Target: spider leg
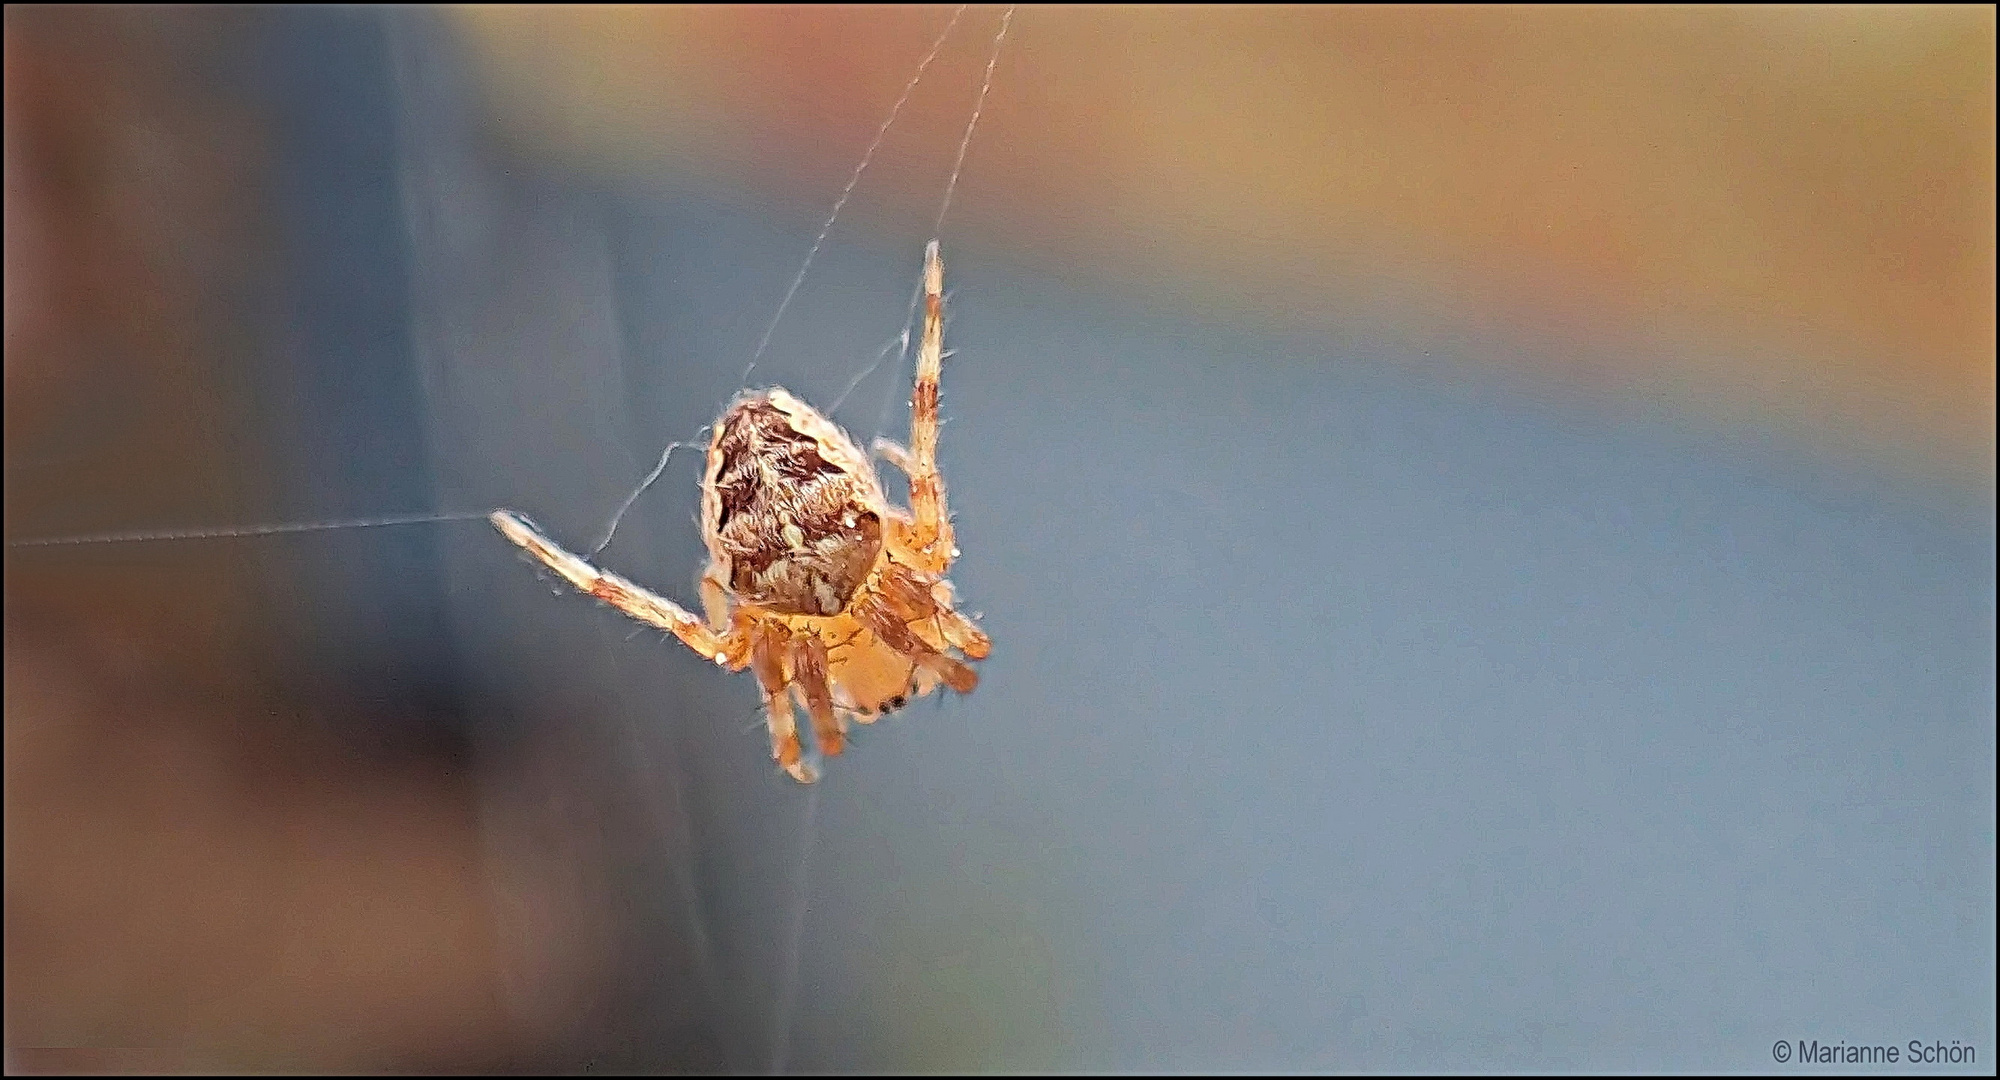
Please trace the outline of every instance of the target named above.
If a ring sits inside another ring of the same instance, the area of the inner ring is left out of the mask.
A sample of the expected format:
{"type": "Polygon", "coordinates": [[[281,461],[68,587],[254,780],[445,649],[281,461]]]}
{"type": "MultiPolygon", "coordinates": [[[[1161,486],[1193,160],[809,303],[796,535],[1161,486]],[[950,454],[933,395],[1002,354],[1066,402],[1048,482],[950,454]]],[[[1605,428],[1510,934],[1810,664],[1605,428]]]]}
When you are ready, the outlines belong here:
{"type": "Polygon", "coordinates": [[[836,716],[828,676],[828,656],[826,647],[817,634],[808,633],[795,637],[792,642],[793,681],[812,721],[815,738],[821,753],[827,756],[837,756],[844,750],[844,728],[836,716]]]}
{"type": "Polygon", "coordinates": [[[975,661],[986,659],[991,653],[991,639],[969,618],[956,610],[954,590],[948,580],[939,579],[929,586],[929,594],[933,602],[938,631],[947,643],[975,661]]]}
{"type": "Polygon", "coordinates": [[[491,514],[488,520],[506,537],[569,582],[575,589],[609,604],[631,618],[670,632],[699,655],[731,670],[740,670],[748,661],[748,636],[737,628],[721,634],[673,602],[619,576],[601,571],[546,537],[522,516],[502,509],[491,514]]]}
{"type": "Polygon", "coordinates": [[[917,467],[909,449],[901,444],[884,437],[878,437],[873,440],[872,449],[874,455],[887,461],[907,477],[914,474],[917,467]]]}
{"type": "Polygon", "coordinates": [[[799,783],[814,783],[818,778],[818,770],[803,758],[795,723],[795,717],[784,662],[790,635],[781,625],[767,623],[752,632],[753,640],[750,652],[750,664],[764,692],[768,727],[774,760],[799,783]]]}
{"type": "Polygon", "coordinates": [[[920,670],[918,679],[921,688],[921,675],[928,673],[962,695],[972,692],[978,681],[976,672],[966,664],[939,651],[912,630],[908,620],[894,609],[893,602],[880,596],[871,595],[857,602],[851,609],[852,614],[887,646],[909,658],[920,670]]]}
{"type": "MultiPolygon", "coordinates": [[[[901,444],[883,437],[877,437],[871,445],[874,456],[887,461],[904,475],[907,491],[907,478],[912,474],[916,467],[909,450],[901,444]]],[[[886,503],[888,515],[896,524],[890,531],[895,538],[893,542],[901,546],[907,546],[907,538],[913,519],[908,510],[893,503],[886,503]]],[[[889,485],[883,484],[885,491],[889,485]]]]}
{"type": "Polygon", "coordinates": [[[953,608],[954,597],[950,583],[892,563],[881,574],[876,587],[885,602],[906,625],[913,627],[933,650],[942,651],[945,646],[958,649],[973,660],[985,659],[991,652],[991,639],[970,620],[953,608]]]}
{"type": "Polygon", "coordinates": [[[925,315],[911,400],[912,414],[909,459],[904,471],[908,474],[914,523],[911,533],[911,547],[926,569],[939,572],[948,566],[954,552],[954,539],[943,481],[936,462],[939,390],[943,352],[943,268],[938,244],[934,240],[926,247],[923,280],[925,315]]]}
{"type": "Polygon", "coordinates": [[[698,590],[709,626],[718,633],[725,632],[730,623],[730,611],[729,594],[725,585],[720,566],[712,560],[706,566],[698,582],[698,590]]]}
{"type": "Polygon", "coordinates": [[[973,660],[985,660],[991,653],[991,638],[968,618],[949,607],[939,608],[937,616],[940,632],[947,642],[973,660]]]}

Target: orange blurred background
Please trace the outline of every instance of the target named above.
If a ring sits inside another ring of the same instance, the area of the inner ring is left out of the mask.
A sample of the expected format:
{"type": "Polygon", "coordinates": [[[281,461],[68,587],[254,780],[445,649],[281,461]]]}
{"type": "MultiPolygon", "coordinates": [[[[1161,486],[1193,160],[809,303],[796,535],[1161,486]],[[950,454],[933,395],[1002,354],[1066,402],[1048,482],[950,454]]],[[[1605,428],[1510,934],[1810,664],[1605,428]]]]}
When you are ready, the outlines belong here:
{"type": "MultiPolygon", "coordinates": [[[[1016,15],[951,224],[1034,265],[1310,332],[1363,321],[1404,339],[1449,341],[1470,358],[1533,364],[1580,390],[1658,396],[1915,470],[1991,482],[1994,445],[1995,12],[1988,7],[1246,7],[1029,7],[1016,15]]],[[[951,8],[475,8],[453,9],[480,53],[500,114],[516,134],[618,170],[670,169],[757,187],[808,204],[832,198],[951,8]]],[[[890,139],[938,148],[907,168],[886,153],[848,210],[877,230],[915,232],[927,224],[1001,9],[968,9],[928,80],[963,88],[919,95],[890,139]]]]}

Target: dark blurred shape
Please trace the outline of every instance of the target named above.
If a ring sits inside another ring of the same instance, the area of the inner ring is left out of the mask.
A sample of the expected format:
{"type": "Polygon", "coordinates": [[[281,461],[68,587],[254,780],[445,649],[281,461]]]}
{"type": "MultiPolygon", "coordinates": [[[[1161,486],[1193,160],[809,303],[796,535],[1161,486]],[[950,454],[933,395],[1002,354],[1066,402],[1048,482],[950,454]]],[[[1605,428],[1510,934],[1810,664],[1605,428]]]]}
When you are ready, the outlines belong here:
{"type": "MultiPolygon", "coordinates": [[[[569,855],[512,842],[476,783],[508,757],[503,749],[473,771],[471,718],[459,696],[428,531],[257,540],[179,541],[8,550],[6,576],[6,1029],[11,1071],[484,1068],[548,1053],[594,961],[596,922],[569,855]]],[[[427,505],[428,462],[407,333],[408,299],[385,42],[375,17],[289,9],[9,7],[6,14],[6,516],[9,539],[304,520],[427,505]]]]}

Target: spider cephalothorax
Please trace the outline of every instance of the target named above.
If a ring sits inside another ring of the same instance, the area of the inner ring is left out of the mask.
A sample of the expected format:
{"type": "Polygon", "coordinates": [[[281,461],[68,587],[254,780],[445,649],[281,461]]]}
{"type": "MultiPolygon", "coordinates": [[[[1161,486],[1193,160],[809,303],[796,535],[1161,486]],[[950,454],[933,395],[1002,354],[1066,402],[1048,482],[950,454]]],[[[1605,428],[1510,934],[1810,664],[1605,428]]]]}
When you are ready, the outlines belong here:
{"type": "Polygon", "coordinates": [[[774,757],[793,778],[810,783],[819,774],[803,754],[795,723],[794,696],[809,714],[821,753],[840,754],[849,720],[868,722],[943,684],[962,694],[973,690],[978,678],[967,662],[987,657],[991,640],[957,609],[945,574],[958,554],[936,459],[938,383],[942,360],[942,265],[935,242],[925,250],[925,319],[913,392],[910,448],[877,439],[875,449],[909,478],[910,509],[889,504],[871,462],[837,425],[780,387],[743,393],[714,425],[702,487],[701,525],[710,560],[699,581],[706,623],[666,599],[563,550],[517,513],[497,510],[490,519],[503,534],[577,587],[639,620],[669,631],[701,655],[733,670],[751,667],[763,688],[774,757]]]}

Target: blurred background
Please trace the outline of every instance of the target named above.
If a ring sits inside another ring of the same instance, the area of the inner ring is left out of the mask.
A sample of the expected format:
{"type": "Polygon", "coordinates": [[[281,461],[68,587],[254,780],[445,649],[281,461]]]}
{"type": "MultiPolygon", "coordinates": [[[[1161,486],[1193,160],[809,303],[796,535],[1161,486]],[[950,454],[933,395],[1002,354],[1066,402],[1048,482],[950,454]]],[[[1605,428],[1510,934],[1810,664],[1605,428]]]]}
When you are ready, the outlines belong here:
{"type": "MultiPolygon", "coordinates": [[[[517,508],[586,550],[665,445],[710,421],[734,392],[836,197],[953,8],[10,8],[6,11],[6,1034],[9,1070],[1771,1070],[1778,1039],[1995,1047],[1994,11],[1990,8],[1030,8],[1016,13],[942,233],[952,305],[941,452],[965,555],[952,576],[997,643],[979,689],[867,727],[810,793],[771,767],[751,685],[543,580],[482,522],[31,547],[24,540],[517,508]]],[[[751,376],[827,406],[861,438],[902,432],[908,371],[890,356],[1002,12],[966,8],[842,211],[751,376]]],[[[690,452],[627,515],[602,562],[689,602],[701,557],[690,452]]]]}

